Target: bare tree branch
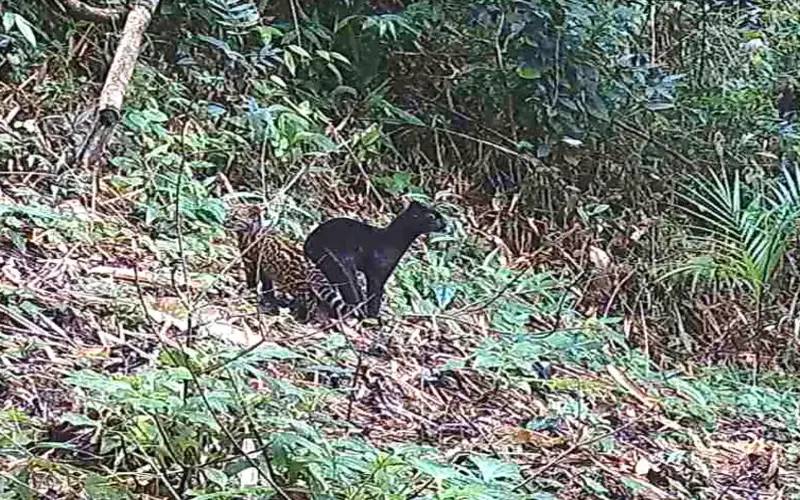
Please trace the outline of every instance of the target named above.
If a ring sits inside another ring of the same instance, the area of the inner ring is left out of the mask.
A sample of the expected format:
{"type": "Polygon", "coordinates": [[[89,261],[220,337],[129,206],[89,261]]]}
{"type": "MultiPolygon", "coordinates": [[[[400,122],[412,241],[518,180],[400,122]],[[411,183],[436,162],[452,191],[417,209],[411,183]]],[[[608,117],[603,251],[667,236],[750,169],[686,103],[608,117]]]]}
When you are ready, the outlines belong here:
{"type": "Polygon", "coordinates": [[[59,0],[64,6],[70,15],[77,19],[88,21],[106,23],[122,20],[126,13],[126,9],[120,8],[103,8],[90,6],[85,4],[80,0],[59,0]]]}
{"type": "Polygon", "coordinates": [[[86,138],[77,157],[77,164],[86,167],[95,163],[105,149],[115,126],[120,119],[124,96],[140,52],[144,33],[149,25],[160,0],[138,0],[128,14],[121,38],[100,95],[94,124],[86,138]]]}

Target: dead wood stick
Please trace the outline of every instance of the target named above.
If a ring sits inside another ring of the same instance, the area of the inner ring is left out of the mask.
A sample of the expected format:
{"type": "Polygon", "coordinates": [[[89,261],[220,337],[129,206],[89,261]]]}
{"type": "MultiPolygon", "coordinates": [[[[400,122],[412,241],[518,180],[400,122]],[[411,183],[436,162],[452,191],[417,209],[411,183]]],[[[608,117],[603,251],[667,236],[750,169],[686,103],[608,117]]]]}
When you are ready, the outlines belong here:
{"type": "Polygon", "coordinates": [[[60,0],[70,15],[74,18],[86,21],[106,23],[118,21],[125,17],[126,10],[122,8],[103,8],[90,6],[85,4],[80,0],[60,0]]]}
{"type": "Polygon", "coordinates": [[[77,164],[85,168],[95,164],[105,149],[115,126],[120,120],[124,96],[140,53],[144,34],[160,1],[161,0],[138,0],[133,5],[127,16],[122,35],[99,98],[93,126],[86,138],[77,157],[77,164]]]}

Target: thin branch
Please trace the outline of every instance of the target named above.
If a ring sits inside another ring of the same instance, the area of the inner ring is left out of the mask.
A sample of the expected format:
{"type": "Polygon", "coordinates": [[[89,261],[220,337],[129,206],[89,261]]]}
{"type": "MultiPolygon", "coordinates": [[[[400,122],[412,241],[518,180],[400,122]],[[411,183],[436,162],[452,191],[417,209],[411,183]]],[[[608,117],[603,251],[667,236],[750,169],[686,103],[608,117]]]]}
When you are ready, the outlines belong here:
{"type": "Polygon", "coordinates": [[[121,21],[127,15],[127,10],[123,8],[104,8],[96,7],[84,4],[81,0],[59,0],[70,16],[76,19],[93,22],[105,23],[109,23],[121,21]]]}

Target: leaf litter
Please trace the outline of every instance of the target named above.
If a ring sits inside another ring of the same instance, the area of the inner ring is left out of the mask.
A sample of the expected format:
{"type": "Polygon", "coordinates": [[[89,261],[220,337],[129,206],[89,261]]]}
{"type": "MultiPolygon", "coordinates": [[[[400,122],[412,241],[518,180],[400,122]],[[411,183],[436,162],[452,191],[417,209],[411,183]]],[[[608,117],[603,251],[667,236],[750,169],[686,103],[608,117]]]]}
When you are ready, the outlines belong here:
{"type": "MultiPolygon", "coordinates": [[[[641,498],[781,498],[800,482],[796,463],[797,445],[773,433],[770,422],[722,417],[712,432],[687,417],[676,421],[662,403],[666,398],[692,399],[664,383],[629,379],[622,367],[609,364],[596,372],[577,365],[554,363],[548,378],[531,371],[511,379],[476,365],[474,354],[486,340],[501,335],[489,328],[480,308],[468,309],[456,321],[446,317],[390,317],[381,328],[351,324],[325,330],[309,325],[298,325],[284,317],[256,318],[251,298],[241,292],[238,266],[227,266],[218,286],[221,292],[200,307],[187,307],[186,294],[176,294],[176,274],[147,247],[120,245],[114,240],[53,242],[29,232],[31,247],[22,251],[4,237],[0,257],[0,288],[4,296],[18,298],[0,304],[0,357],[2,411],[19,410],[40,421],[54,439],[88,440],[90,436],[64,427],[63,416],[81,413],[81,401],[65,378],[73,370],[90,368],[103,373],[132,374],[154,365],[162,348],[184,346],[191,335],[197,343],[221,342],[247,349],[265,347],[285,349],[287,362],[271,362],[264,368],[270,375],[303,387],[333,388],[327,407],[332,423],[324,429],[331,437],[358,436],[383,449],[414,442],[434,447],[448,460],[456,462],[467,456],[482,457],[477,465],[483,474],[518,477],[520,492],[556,486],[561,498],[586,498],[586,491],[613,498],[628,498],[632,490],[641,498]],[[296,358],[320,360],[297,370],[296,358]],[[509,472],[497,464],[516,464],[509,472]],[[147,323],[156,326],[152,331],[140,327],[147,323]]],[[[609,257],[592,246],[589,257],[596,267],[608,267],[609,257]]],[[[199,291],[205,282],[190,274],[181,291],[199,291]]],[[[0,467],[10,472],[21,465],[17,461],[0,459],[0,467]]],[[[73,202],[68,205],[70,213],[88,214],[73,202]]]]}

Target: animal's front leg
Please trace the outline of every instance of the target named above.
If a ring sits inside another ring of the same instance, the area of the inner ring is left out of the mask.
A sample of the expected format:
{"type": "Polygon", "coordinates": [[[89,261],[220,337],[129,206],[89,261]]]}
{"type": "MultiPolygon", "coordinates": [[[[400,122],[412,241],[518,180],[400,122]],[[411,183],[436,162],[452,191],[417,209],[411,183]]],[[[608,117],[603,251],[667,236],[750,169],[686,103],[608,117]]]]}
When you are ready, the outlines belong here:
{"type": "Polygon", "coordinates": [[[258,301],[260,310],[265,314],[272,315],[277,314],[280,307],[283,307],[275,294],[274,285],[273,280],[265,276],[261,276],[261,282],[262,290],[258,301]]]}
{"type": "Polygon", "coordinates": [[[299,296],[292,299],[288,306],[292,312],[293,315],[298,321],[305,322],[309,320],[311,316],[313,307],[312,306],[313,298],[308,294],[300,294],[299,296]]]}
{"type": "Polygon", "coordinates": [[[367,273],[367,293],[368,297],[366,311],[366,316],[370,318],[378,318],[379,314],[386,281],[387,278],[382,276],[371,276],[367,273]]]}
{"type": "Polygon", "coordinates": [[[247,288],[257,292],[258,276],[259,272],[256,266],[252,265],[245,261],[245,270],[247,288]]]}

